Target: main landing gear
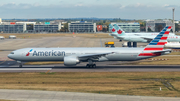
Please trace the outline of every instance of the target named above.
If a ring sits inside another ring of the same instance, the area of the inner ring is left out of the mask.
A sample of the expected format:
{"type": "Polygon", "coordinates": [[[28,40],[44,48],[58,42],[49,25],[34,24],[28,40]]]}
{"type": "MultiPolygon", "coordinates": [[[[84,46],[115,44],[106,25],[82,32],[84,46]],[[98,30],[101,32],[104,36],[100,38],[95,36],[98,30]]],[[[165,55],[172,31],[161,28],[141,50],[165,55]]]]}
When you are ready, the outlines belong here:
{"type": "Polygon", "coordinates": [[[86,65],[87,68],[96,68],[96,64],[95,63],[94,65],[92,60],[88,60],[89,64],[86,65]]]}
{"type": "Polygon", "coordinates": [[[96,64],[87,64],[86,67],[89,68],[96,68],[96,64]]]}
{"type": "Polygon", "coordinates": [[[133,47],[137,47],[137,42],[133,42],[133,46],[131,44],[131,42],[128,42],[127,46],[129,47],[133,47]]]}

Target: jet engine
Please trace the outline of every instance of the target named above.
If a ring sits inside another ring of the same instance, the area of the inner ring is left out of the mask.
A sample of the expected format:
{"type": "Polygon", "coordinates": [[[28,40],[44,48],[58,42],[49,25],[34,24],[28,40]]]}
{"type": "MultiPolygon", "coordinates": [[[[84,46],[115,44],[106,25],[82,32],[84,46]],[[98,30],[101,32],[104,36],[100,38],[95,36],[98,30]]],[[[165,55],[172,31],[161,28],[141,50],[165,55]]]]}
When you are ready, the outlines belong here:
{"type": "Polygon", "coordinates": [[[76,57],[66,56],[68,57],[64,57],[64,65],[67,66],[75,66],[80,63],[79,59],[76,57]]]}

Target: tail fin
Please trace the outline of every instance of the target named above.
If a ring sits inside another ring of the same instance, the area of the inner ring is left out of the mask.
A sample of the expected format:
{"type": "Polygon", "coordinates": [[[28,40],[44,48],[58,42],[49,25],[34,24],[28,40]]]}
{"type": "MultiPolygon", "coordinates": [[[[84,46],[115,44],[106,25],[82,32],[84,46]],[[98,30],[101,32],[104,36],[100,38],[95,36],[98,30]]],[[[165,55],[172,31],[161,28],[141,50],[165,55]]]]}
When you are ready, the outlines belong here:
{"type": "Polygon", "coordinates": [[[113,32],[112,33],[116,32],[116,29],[114,28],[115,27],[110,24],[109,25],[109,29],[113,32]]]}
{"type": "Polygon", "coordinates": [[[114,28],[115,27],[110,24],[109,25],[109,29],[113,32],[112,33],[108,35],[113,36],[117,36],[116,29],[114,28]]]}
{"type": "Polygon", "coordinates": [[[165,27],[152,41],[144,48],[144,51],[162,51],[164,49],[164,45],[167,43],[167,39],[171,29],[171,26],[169,26],[165,27]]]}
{"type": "Polygon", "coordinates": [[[114,26],[117,31],[118,36],[122,36],[126,34],[125,33],[117,24],[114,24],[114,26]]]}

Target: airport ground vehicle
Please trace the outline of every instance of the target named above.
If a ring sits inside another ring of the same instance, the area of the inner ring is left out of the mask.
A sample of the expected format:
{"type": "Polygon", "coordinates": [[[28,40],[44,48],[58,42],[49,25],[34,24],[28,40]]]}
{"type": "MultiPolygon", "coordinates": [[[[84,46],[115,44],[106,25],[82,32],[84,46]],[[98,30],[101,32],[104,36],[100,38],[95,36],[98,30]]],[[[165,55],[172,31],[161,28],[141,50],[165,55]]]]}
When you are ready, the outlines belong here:
{"type": "Polygon", "coordinates": [[[15,35],[11,35],[10,34],[9,39],[16,39],[16,36],[15,35]]]}
{"type": "Polygon", "coordinates": [[[0,36],[0,39],[3,40],[6,38],[4,36],[0,36]]]}
{"type": "Polygon", "coordinates": [[[116,47],[114,45],[114,42],[105,42],[105,47],[110,47],[108,46],[112,47],[116,47]]]}

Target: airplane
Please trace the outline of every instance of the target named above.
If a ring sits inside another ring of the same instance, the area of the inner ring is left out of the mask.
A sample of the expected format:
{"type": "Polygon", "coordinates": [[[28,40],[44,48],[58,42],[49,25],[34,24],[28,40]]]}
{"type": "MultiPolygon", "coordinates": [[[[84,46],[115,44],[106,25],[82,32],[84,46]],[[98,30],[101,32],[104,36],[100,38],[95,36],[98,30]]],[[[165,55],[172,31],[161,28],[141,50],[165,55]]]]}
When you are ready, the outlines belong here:
{"type": "Polygon", "coordinates": [[[165,44],[165,48],[178,49],[180,49],[180,42],[167,42],[169,43],[165,44]]]}
{"type": "Polygon", "coordinates": [[[127,47],[113,48],[107,48],[103,47],[97,48],[27,48],[16,50],[12,52],[8,55],[8,58],[12,59],[18,62],[21,69],[22,65],[22,62],[31,62],[36,61],[34,62],[41,61],[64,61],[64,65],[67,66],[75,66],[80,63],[83,62],[88,62],[88,65],[87,63],[86,67],[95,68],[96,66],[95,62],[114,61],[135,61],[150,58],[167,54],[171,53],[171,49],[164,49],[164,46],[167,40],[167,38],[171,29],[171,26],[166,26],[161,32],[144,48],[131,48],[127,47]]]}
{"type": "MultiPolygon", "coordinates": [[[[112,31],[112,35],[111,33],[110,36],[114,36],[114,38],[121,40],[119,41],[125,40],[123,41],[128,41],[128,46],[131,47],[131,42],[133,42],[133,44],[136,44],[136,45],[133,45],[134,46],[138,47],[137,46],[137,41],[138,42],[148,43],[152,41],[158,34],[159,33],[125,33],[116,23],[113,27],[110,23],[109,27],[112,31]]],[[[170,33],[167,39],[168,42],[180,42],[180,36],[175,35],[174,33],[170,33]]]]}

